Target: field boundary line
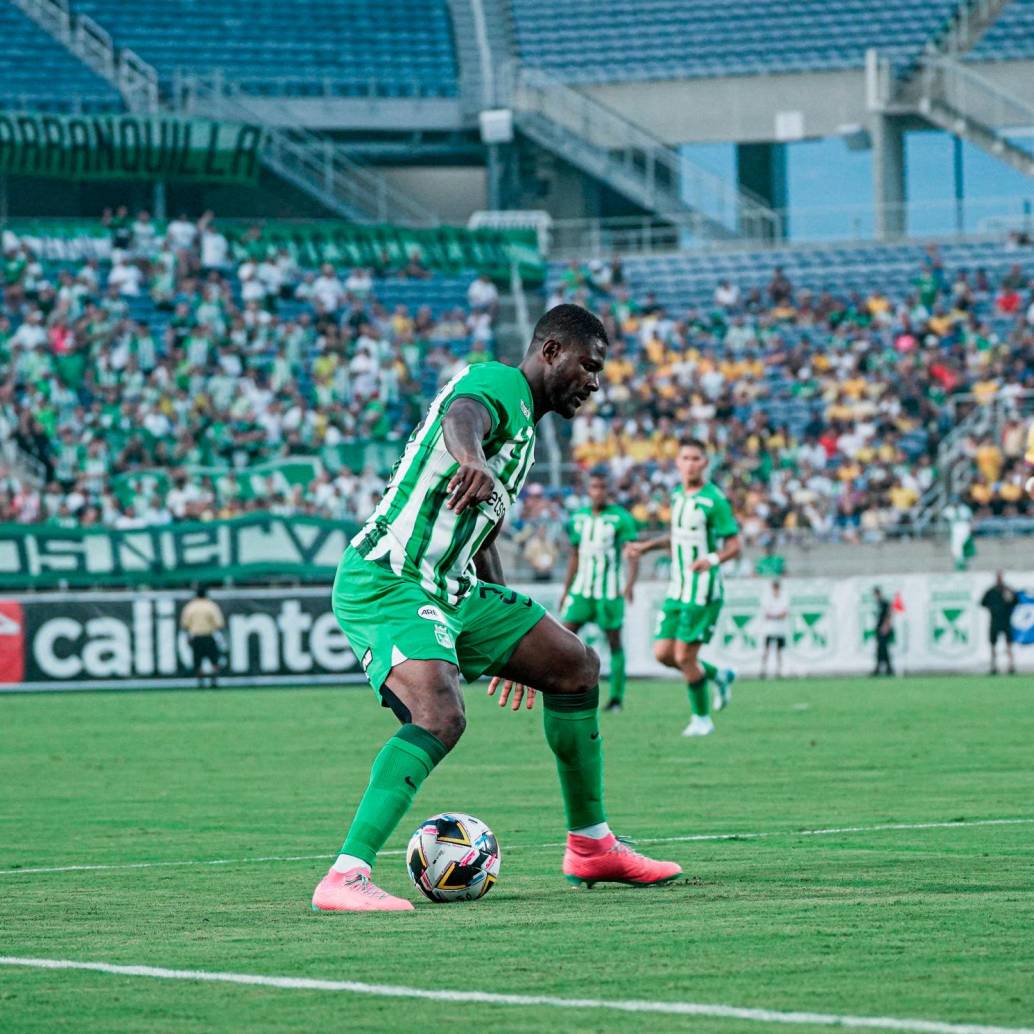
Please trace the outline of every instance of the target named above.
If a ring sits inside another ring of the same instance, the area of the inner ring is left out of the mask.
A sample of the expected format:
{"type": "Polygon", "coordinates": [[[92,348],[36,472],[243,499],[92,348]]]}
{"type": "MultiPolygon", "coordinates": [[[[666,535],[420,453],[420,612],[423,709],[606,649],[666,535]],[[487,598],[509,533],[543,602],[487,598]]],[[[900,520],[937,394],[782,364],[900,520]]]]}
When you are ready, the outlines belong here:
{"type": "Polygon", "coordinates": [[[782,1024],[795,1024],[899,1031],[920,1034],[1034,1034],[1034,1029],[917,1019],[777,1010],[706,1003],[578,998],[470,991],[432,990],[385,984],[199,970],[181,970],[139,965],[120,965],[110,963],[0,956],[0,965],[40,969],[89,971],[121,976],[267,987],[289,990],[314,990],[393,998],[407,998],[449,1002],[534,1008],[575,1009],[692,1016],[782,1024]]]}
{"type": "MultiPolygon", "coordinates": [[[[1020,825],[1034,825],[1034,817],[1021,817],[914,823],[894,823],[791,830],[683,835],[678,836],[635,838],[634,844],[653,844],[687,842],[705,842],[841,835],[875,832],[950,829],[1020,825]]],[[[325,853],[284,856],[264,856],[237,858],[169,860],[146,862],[106,863],[45,867],[28,867],[0,869],[0,876],[37,875],[69,872],[110,871],[165,867],[210,866],[321,860],[332,860],[335,856],[331,853],[325,853]]],[[[562,842],[533,845],[514,845],[507,850],[528,850],[565,847],[562,842]]],[[[380,851],[380,856],[402,856],[406,851],[399,849],[380,851]]]]}

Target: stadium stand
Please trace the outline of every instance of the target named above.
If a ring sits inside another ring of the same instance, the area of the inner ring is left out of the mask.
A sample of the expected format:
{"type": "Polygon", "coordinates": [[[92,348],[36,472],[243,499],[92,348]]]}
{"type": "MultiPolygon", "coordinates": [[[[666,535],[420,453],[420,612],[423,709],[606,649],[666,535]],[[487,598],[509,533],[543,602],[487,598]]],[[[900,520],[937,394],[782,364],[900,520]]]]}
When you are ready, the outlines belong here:
{"type": "Polygon", "coordinates": [[[285,248],[258,254],[224,235],[209,217],[196,224],[177,218],[162,235],[144,213],[133,221],[122,210],[107,217],[113,240],[112,260],[42,261],[10,232],[4,239],[4,300],[0,315],[0,442],[13,441],[38,464],[47,486],[40,493],[5,469],[0,480],[0,521],[55,521],[130,527],[188,517],[229,516],[259,507],[278,512],[320,513],[345,519],[364,512],[422,409],[422,402],[461,364],[491,358],[497,291],[483,278],[433,275],[414,260],[402,271],[379,277],[364,269],[301,269],[285,248]],[[253,471],[272,459],[265,481],[255,486],[253,471]],[[308,467],[287,461],[311,456],[308,467]]]}
{"type": "Polygon", "coordinates": [[[1034,58],[1034,2],[1030,0],[1012,0],[967,56],[969,61],[995,61],[1034,58]]]}
{"type": "Polygon", "coordinates": [[[8,3],[0,4],[0,27],[5,43],[0,59],[0,104],[9,109],[20,110],[28,109],[63,112],[105,112],[122,110],[122,99],[116,90],[77,59],[20,10],[8,3]]]}
{"type": "MultiPolygon", "coordinates": [[[[749,541],[805,533],[822,538],[871,541],[909,529],[918,502],[935,477],[936,446],[964,410],[952,412],[952,396],[975,405],[1004,402],[1034,388],[1034,285],[1029,274],[1034,255],[1028,245],[1015,241],[920,248],[919,246],[646,258],[553,267],[549,304],[577,299],[605,313],[614,344],[600,395],[573,422],[574,455],[585,471],[603,465],[611,471],[635,517],[645,524],[664,523],[678,436],[688,430],[711,443],[719,457],[719,476],[734,500],[749,541]]],[[[978,518],[1031,515],[1023,493],[1022,424],[1017,410],[998,439],[966,442],[973,463],[968,499],[978,518]]]]}
{"type": "Polygon", "coordinates": [[[412,97],[451,97],[457,94],[457,67],[446,0],[383,0],[375,5],[358,0],[303,0],[288,4],[260,0],[244,6],[231,0],[170,0],[156,5],[145,0],[76,0],[73,8],[96,19],[120,45],[132,48],[166,80],[179,70],[205,74],[217,69],[249,93],[264,94],[412,97]]]}
{"type": "MultiPolygon", "coordinates": [[[[286,249],[247,248],[248,234],[224,236],[216,222],[175,220],[163,236],[143,214],[134,221],[123,209],[107,216],[113,260],[40,258],[12,235],[5,237],[3,309],[0,313],[0,434],[36,457],[48,483],[41,493],[4,471],[0,520],[131,526],[201,516],[227,516],[257,508],[354,518],[367,510],[422,403],[460,363],[491,357],[497,292],[486,280],[431,274],[418,266],[388,275],[300,266],[286,249]]],[[[979,404],[1034,388],[1034,312],[1028,243],[1014,238],[1006,243],[875,246],[647,257],[552,266],[548,304],[575,299],[604,313],[614,342],[602,392],[572,426],[573,453],[582,470],[609,466],[625,501],[645,526],[664,523],[676,440],[687,429],[711,441],[750,542],[797,536],[871,541],[908,528],[921,495],[935,478],[936,443],[952,425],[951,396],[969,395],[979,404]]],[[[1022,422],[1010,418],[999,439],[966,442],[974,473],[966,498],[979,517],[1023,518],[1022,422]]],[[[557,555],[555,536],[578,484],[560,493],[533,484],[514,516],[512,532],[536,571],[557,555]]]]}
{"type": "Polygon", "coordinates": [[[919,4],[904,0],[832,0],[828,3],[793,4],[780,0],[763,0],[748,6],[732,6],[712,0],[646,0],[513,0],[515,38],[523,61],[546,69],[570,83],[583,83],[830,70],[861,67],[866,49],[877,46],[899,69],[908,66],[958,5],[954,0],[932,0],[919,4]]]}

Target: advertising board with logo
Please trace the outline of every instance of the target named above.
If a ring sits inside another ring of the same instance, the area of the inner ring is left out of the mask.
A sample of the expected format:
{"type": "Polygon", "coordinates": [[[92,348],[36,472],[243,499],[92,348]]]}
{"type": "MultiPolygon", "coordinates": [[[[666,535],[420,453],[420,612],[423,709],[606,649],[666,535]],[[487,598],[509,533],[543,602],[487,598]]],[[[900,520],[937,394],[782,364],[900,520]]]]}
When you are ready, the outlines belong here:
{"type": "MultiPolygon", "coordinates": [[[[190,642],[178,626],[179,613],[191,594],[180,590],[148,592],[75,592],[0,596],[0,691],[105,687],[139,688],[192,685],[190,642]]],[[[784,671],[789,675],[869,673],[874,665],[875,585],[891,600],[895,637],[890,652],[898,672],[986,670],[989,662],[988,615],[979,602],[993,579],[989,573],[953,575],[901,575],[885,578],[781,579],[790,612],[784,671]]],[[[212,591],[225,615],[223,684],[310,685],[364,683],[363,665],[352,652],[331,611],[329,587],[212,591]]],[[[730,579],[726,584],[726,602],[712,639],[701,655],[748,677],[757,674],[764,642],[765,579],[730,579]]],[[[638,584],[633,605],[627,608],[624,635],[628,674],[635,676],[674,675],[653,657],[653,635],[666,588],[661,581],[638,584]]],[[[1019,602],[1011,620],[1020,670],[1034,670],[1034,572],[1011,572],[1004,577],[1018,592],[1019,602]]],[[[453,642],[439,607],[429,601],[413,618],[432,622],[443,646],[453,642]]],[[[559,586],[539,583],[514,586],[555,611],[559,586]]],[[[592,625],[582,635],[603,657],[603,673],[608,671],[606,640],[592,625]]]]}

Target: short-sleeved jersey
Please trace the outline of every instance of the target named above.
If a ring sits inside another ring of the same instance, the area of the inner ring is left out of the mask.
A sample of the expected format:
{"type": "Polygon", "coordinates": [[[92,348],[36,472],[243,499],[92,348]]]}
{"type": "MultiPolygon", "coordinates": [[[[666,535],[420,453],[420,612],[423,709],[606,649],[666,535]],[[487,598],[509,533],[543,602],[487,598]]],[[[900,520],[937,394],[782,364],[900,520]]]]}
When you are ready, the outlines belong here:
{"type": "Polygon", "coordinates": [[[622,554],[622,545],[637,538],[637,527],[634,519],[628,511],[620,506],[613,504],[604,507],[597,515],[590,506],[574,511],[568,523],[568,534],[572,545],[577,549],[578,565],[571,589],[572,594],[594,599],[617,599],[623,594],[625,576],[622,554]]]}
{"type": "Polygon", "coordinates": [[[668,590],[669,598],[696,605],[723,600],[724,590],[720,568],[714,567],[707,571],[695,572],[691,569],[694,561],[718,549],[720,540],[736,535],[739,529],[728,500],[719,488],[708,482],[695,492],[686,492],[680,484],[673,490],[671,502],[671,540],[672,558],[671,579],[668,590]]]}
{"type": "Polygon", "coordinates": [[[413,432],[393,471],[382,500],[351,543],[361,556],[421,585],[425,591],[450,606],[457,606],[478,582],[473,557],[505,517],[521,489],[534,460],[535,429],[531,388],[521,371],[496,361],[465,367],[436,394],[422,423],[413,432]],[[487,408],[492,424],[482,446],[496,486],[489,499],[458,514],[447,508],[448,485],[460,465],[445,447],[443,421],[449,407],[457,398],[473,398],[487,408]]]}

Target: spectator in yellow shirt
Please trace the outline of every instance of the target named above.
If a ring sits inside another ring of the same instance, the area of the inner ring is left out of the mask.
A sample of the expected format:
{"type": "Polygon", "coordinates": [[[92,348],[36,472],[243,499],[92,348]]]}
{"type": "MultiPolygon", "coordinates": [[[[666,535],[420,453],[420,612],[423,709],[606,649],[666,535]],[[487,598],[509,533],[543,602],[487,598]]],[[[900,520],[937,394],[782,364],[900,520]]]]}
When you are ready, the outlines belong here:
{"type": "Polygon", "coordinates": [[[978,446],[975,453],[975,463],[983,478],[990,483],[997,481],[1000,475],[1003,464],[1003,457],[1001,451],[991,438],[985,438],[978,446]]]}

